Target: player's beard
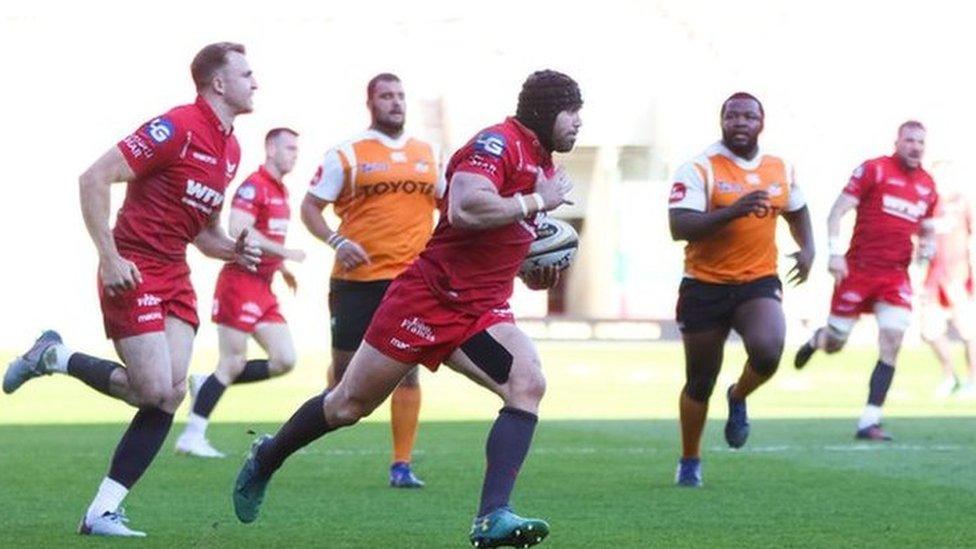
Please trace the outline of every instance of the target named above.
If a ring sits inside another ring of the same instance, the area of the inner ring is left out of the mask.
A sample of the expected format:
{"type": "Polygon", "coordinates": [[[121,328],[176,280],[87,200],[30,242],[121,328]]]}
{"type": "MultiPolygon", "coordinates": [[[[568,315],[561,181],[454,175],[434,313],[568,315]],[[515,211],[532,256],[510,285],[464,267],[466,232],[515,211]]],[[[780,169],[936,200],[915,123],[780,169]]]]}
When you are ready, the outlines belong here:
{"type": "Polygon", "coordinates": [[[373,126],[380,130],[381,132],[389,134],[398,134],[403,130],[405,121],[405,116],[399,121],[392,120],[391,117],[384,117],[374,116],[373,126]]]}
{"type": "Polygon", "coordinates": [[[747,158],[753,154],[757,150],[758,144],[758,136],[754,136],[750,137],[746,144],[741,144],[733,142],[731,134],[723,130],[723,144],[732,152],[738,156],[743,158],[747,158]]]}

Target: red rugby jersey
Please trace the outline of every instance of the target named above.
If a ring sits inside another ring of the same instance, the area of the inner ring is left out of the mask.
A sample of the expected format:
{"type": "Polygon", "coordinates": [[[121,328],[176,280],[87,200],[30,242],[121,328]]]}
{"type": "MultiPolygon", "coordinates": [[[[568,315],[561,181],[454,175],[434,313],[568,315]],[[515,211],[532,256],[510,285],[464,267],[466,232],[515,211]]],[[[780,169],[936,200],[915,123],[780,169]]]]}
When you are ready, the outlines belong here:
{"type": "Polygon", "coordinates": [[[543,148],[534,133],[512,117],[482,131],[451,157],[446,172],[448,187],[440,206],[441,212],[439,222],[431,238],[417,260],[409,269],[416,269],[442,302],[456,309],[478,315],[491,309],[504,306],[512,294],[514,279],[534,237],[537,226],[545,214],[539,213],[506,225],[486,230],[467,230],[451,225],[447,213],[451,188],[450,180],[454,173],[462,172],[480,175],[490,180],[502,197],[511,197],[517,193],[530,194],[534,191],[537,173],[541,168],[547,176],[552,176],[554,171],[551,154],[543,148]]]}
{"type": "Polygon", "coordinates": [[[219,212],[223,202],[225,189],[236,173],[240,157],[239,145],[230,128],[224,128],[218,117],[202,97],[198,96],[195,103],[177,107],[147,122],[117,144],[136,177],[127,184],[126,195],[118,214],[113,233],[119,251],[138,254],[165,261],[184,262],[187,244],[193,241],[219,212]]]}
{"type": "Polygon", "coordinates": [[[885,271],[906,269],[911,262],[913,249],[912,236],[918,232],[922,220],[932,217],[937,198],[935,182],[923,168],[908,168],[897,155],[868,160],[855,170],[849,182],[842,192],[858,200],[855,226],[849,249],[846,255],[849,266],[864,271],[885,271]]]}
{"type": "MultiPolygon", "coordinates": [[[[232,209],[239,210],[254,216],[255,220],[253,228],[269,239],[279,244],[284,244],[290,218],[290,211],[287,189],[283,183],[274,178],[262,165],[257,171],[248,176],[238,188],[232,202],[232,209]]],[[[256,274],[270,280],[283,262],[283,258],[269,253],[263,253],[256,274]]],[[[246,271],[247,269],[235,263],[228,263],[226,267],[246,271]]]]}

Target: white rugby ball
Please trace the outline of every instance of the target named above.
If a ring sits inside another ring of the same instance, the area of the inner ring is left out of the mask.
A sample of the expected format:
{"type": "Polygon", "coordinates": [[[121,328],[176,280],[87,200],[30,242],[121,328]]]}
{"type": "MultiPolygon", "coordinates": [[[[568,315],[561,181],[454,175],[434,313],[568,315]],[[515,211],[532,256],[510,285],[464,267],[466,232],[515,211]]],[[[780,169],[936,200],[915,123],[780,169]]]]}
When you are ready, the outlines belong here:
{"type": "Polygon", "coordinates": [[[519,272],[523,274],[536,268],[554,266],[561,270],[565,269],[572,263],[579,245],[579,239],[576,230],[568,223],[558,219],[546,217],[536,228],[536,237],[530,246],[528,253],[523,261],[519,272]]]}

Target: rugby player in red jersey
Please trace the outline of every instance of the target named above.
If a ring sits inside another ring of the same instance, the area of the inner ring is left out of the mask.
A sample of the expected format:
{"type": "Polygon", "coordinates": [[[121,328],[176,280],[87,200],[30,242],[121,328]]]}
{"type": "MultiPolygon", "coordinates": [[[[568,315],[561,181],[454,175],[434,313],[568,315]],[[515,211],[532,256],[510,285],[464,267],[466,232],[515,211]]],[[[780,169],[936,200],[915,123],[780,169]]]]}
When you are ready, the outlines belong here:
{"type": "MultiPolygon", "coordinates": [[[[519,517],[509,509],[509,496],[530,445],[545,384],[539,357],[531,340],[516,326],[508,304],[515,277],[544,214],[564,204],[571,186],[565,176],[553,166],[552,153],[571,151],[581,124],[579,112],[583,102],[576,82],[564,74],[546,70],[531,74],[522,86],[516,116],[482,131],[453,156],[447,168],[448,187],[438,226],[418,259],[391,284],[341,382],[333,389],[309,399],[274,436],[259,437],[239,473],[233,494],[236,515],[243,522],[255,521],[270,478],[289,455],[327,433],[352,424],[371,413],[415,365],[422,364],[434,371],[442,362],[498,395],[504,403],[486,443],[487,464],[480,505],[469,538],[475,546],[534,545],[549,533],[545,521],[519,517]]],[[[531,288],[550,288],[559,277],[554,269],[532,271],[525,279],[531,288]]]]}
{"type": "Polygon", "coordinates": [[[205,435],[209,417],[228,385],[262,381],[291,371],[295,362],[295,351],[288,325],[279,310],[278,301],[272,289],[272,279],[278,271],[293,291],[298,287],[295,277],[285,266],[284,260],[302,261],[306,255],[301,250],[285,248],[284,244],[290,217],[287,189],[281,179],[294,168],[298,153],[297,132],[287,128],[274,128],[267,133],[265,139],[266,158],[264,164],[244,180],[235,193],[229,220],[229,233],[233,238],[248,229],[263,252],[261,262],[254,272],[236,263],[227,263],[220,272],[215,290],[212,318],[218,329],[219,358],[216,370],[210,375],[194,374],[190,376],[191,408],[187,426],[175,444],[177,453],[205,457],[224,457],[223,453],[212,447],[205,435]],[[247,341],[252,336],[269,356],[265,359],[247,360],[247,341]]]}
{"type": "Polygon", "coordinates": [[[976,395],[976,336],[974,332],[974,314],[972,254],[973,220],[970,202],[950,178],[940,181],[940,196],[933,221],[935,244],[934,254],[928,265],[921,298],[921,336],[932,348],[942,367],[944,378],[935,391],[936,397],[945,398],[958,391],[960,396],[971,397],[976,395]],[[953,368],[952,352],[946,329],[950,323],[963,343],[969,379],[961,384],[953,368]]]}
{"type": "Polygon", "coordinates": [[[894,154],[869,160],[858,167],[834,204],[828,217],[829,269],[836,282],[827,324],[816,331],[811,339],[798,350],[794,364],[801,369],[818,349],[834,354],[843,347],[860,314],[874,312],[879,328],[879,357],[870,379],[868,401],[857,425],[856,438],[870,440],[892,440],[881,426],[881,409],[893,379],[897,357],[905,331],[910,324],[912,289],[908,272],[913,252],[912,237],[919,233],[919,255],[930,258],[933,251],[931,220],[937,199],[935,183],[921,165],[925,145],[926,129],[918,121],[907,121],[899,127],[894,154]],[[845,254],[839,241],[840,221],[846,213],[856,209],[856,222],[849,248],[845,254]]]}
{"type": "Polygon", "coordinates": [[[94,162],[79,179],[82,215],[99,254],[99,293],[107,338],[112,339],[123,364],[70,350],[55,331],[45,331],[28,352],[11,363],[4,378],[3,390],[10,394],[30,378],[57,372],[73,376],[96,390],[139,408],[116,448],[107,474],[79,525],[79,534],[140,537],[146,534],[128,528],[120,503],[153,461],[172,424],[173,414],[185,395],[186,375],[198,321],[195,296],[185,255],[187,245],[192,242],[207,256],[255,268],[261,252],[244,232],[234,241],[217,224],[226,186],[234,177],[241,153],[232,129],[235,116],[252,111],[252,97],[256,84],[242,45],[224,42],[208,45],[197,53],[190,67],[198,95],[195,103],[174,108],[141,126],[94,162]],[[113,231],[109,227],[110,185],[121,181],[129,185],[113,231]]]}

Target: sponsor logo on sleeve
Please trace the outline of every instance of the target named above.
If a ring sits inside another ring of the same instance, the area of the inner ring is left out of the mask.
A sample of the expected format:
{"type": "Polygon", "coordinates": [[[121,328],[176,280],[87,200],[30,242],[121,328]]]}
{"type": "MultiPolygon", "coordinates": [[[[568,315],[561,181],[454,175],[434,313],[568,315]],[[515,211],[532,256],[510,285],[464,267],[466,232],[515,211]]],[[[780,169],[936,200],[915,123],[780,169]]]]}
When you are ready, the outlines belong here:
{"type": "Polygon", "coordinates": [[[256,197],[256,189],[253,183],[249,181],[247,181],[239,187],[237,194],[237,198],[246,201],[253,201],[256,197]]]}
{"type": "Polygon", "coordinates": [[[319,165],[317,169],[310,182],[310,187],[314,187],[318,185],[321,180],[323,173],[323,166],[319,165]]]}
{"type": "Polygon", "coordinates": [[[687,188],[685,184],[680,182],[675,182],[672,187],[670,193],[669,199],[669,203],[673,204],[682,201],[686,197],[687,193],[687,188]]]}
{"type": "Polygon", "coordinates": [[[484,152],[493,156],[501,157],[505,151],[506,143],[504,136],[500,134],[492,132],[483,132],[475,139],[474,148],[477,151],[484,152]]]}
{"type": "Polygon", "coordinates": [[[123,142],[129,150],[133,158],[139,159],[144,157],[146,159],[152,158],[154,154],[152,146],[137,134],[132,134],[123,139],[123,142]]]}
{"type": "Polygon", "coordinates": [[[145,128],[145,132],[155,143],[160,144],[165,142],[171,138],[174,132],[174,125],[168,118],[160,117],[149,122],[145,128]]]}

